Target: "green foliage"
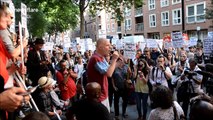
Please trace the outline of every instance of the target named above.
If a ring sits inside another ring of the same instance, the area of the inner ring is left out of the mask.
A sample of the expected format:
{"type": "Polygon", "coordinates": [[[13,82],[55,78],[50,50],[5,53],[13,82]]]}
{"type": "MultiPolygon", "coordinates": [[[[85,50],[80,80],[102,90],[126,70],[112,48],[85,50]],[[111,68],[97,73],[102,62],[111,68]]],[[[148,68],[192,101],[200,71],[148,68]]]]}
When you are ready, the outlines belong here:
{"type": "MultiPolygon", "coordinates": [[[[34,12],[28,12],[29,17],[28,20],[28,27],[30,34],[32,34],[34,36],[43,36],[44,33],[47,32],[50,34],[53,34],[57,32],[61,32],[65,31],[69,29],[73,29],[77,26],[78,22],[78,15],[79,13],[78,6],[77,6],[68,0],[17,0],[13,3],[15,4],[15,8],[20,8],[21,2],[25,3],[27,6],[27,7],[32,9],[33,8],[38,9],[38,11],[34,12]]],[[[20,21],[20,12],[18,13],[16,13],[16,20],[17,22],[20,21]]]]}
{"type": "Polygon", "coordinates": [[[134,5],[136,7],[142,6],[143,4],[143,0],[93,0],[90,4],[90,13],[94,16],[96,15],[97,11],[105,10],[109,13],[111,13],[116,17],[114,18],[120,21],[123,21],[124,17],[124,9],[125,7],[130,8],[134,5]]]}

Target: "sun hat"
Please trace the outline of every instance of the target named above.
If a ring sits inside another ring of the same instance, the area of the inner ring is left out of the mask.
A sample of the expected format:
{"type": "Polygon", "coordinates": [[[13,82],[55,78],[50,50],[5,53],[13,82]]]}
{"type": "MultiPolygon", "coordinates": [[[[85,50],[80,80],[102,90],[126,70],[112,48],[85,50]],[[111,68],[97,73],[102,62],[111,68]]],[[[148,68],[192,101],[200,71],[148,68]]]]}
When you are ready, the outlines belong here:
{"type": "Polygon", "coordinates": [[[45,76],[41,77],[38,81],[38,85],[39,84],[41,88],[45,88],[46,87],[53,84],[54,81],[52,79],[45,76]]]}

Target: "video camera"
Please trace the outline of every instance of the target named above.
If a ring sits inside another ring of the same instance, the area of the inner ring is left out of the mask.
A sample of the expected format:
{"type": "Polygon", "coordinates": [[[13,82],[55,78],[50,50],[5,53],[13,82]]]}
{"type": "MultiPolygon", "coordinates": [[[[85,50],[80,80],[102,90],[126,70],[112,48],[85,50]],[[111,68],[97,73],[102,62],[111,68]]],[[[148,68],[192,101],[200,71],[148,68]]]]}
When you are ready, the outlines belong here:
{"type": "Polygon", "coordinates": [[[197,73],[193,71],[191,71],[188,69],[187,68],[184,72],[184,75],[187,75],[188,79],[192,79],[192,75],[193,76],[197,75],[197,73]]]}

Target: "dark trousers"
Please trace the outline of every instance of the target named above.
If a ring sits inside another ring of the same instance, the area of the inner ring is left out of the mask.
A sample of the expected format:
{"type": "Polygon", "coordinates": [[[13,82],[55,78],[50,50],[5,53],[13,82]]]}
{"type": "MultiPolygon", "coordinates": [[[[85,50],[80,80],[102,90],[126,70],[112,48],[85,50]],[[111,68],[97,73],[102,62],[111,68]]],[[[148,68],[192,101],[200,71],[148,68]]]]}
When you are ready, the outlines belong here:
{"type": "Polygon", "coordinates": [[[185,100],[183,100],[182,108],[184,112],[185,116],[187,116],[188,112],[188,108],[190,101],[191,98],[197,96],[199,94],[195,93],[191,93],[190,97],[189,95],[185,100]]]}
{"type": "Polygon", "coordinates": [[[122,106],[122,115],[124,116],[125,115],[128,102],[128,94],[127,90],[118,90],[114,92],[114,102],[115,116],[119,116],[119,99],[121,96],[123,101],[122,106]]]}
{"type": "Polygon", "coordinates": [[[148,93],[136,92],[136,100],[137,106],[138,116],[141,117],[142,117],[141,106],[142,105],[143,105],[143,118],[146,119],[147,107],[148,93]],[[142,104],[141,103],[142,101],[142,104]]]}

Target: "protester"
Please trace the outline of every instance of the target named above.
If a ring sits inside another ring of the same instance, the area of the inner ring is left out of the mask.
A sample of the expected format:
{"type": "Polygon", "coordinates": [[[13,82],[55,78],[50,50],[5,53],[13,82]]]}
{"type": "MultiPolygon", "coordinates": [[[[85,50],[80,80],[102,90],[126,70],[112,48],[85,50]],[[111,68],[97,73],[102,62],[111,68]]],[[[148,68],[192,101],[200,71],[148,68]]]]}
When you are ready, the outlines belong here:
{"type": "Polygon", "coordinates": [[[51,97],[50,92],[52,87],[53,81],[53,80],[44,76],[42,77],[38,80],[38,84],[40,85],[41,89],[40,94],[39,92],[39,96],[37,96],[39,100],[39,102],[37,102],[40,111],[44,112],[51,120],[58,120],[58,116],[59,117],[63,120],[67,119],[65,118],[67,117],[63,116],[62,111],[60,109],[56,110],[56,109],[53,105],[52,100],[51,102],[51,97]]]}
{"type": "Polygon", "coordinates": [[[172,73],[169,67],[165,66],[165,57],[162,55],[160,55],[157,59],[157,63],[156,67],[154,67],[151,69],[149,77],[150,81],[150,82],[154,88],[158,86],[159,85],[163,85],[167,87],[168,87],[168,82],[167,82],[170,78],[171,80],[172,74],[172,73]]]}
{"type": "Polygon", "coordinates": [[[151,95],[151,99],[153,103],[152,103],[155,108],[155,109],[152,110],[149,116],[148,120],[174,120],[174,119],[178,120],[184,117],[184,113],[182,109],[179,104],[175,101],[173,99],[172,93],[170,89],[168,87],[161,85],[160,86],[156,86],[158,87],[153,91],[151,95]]]}
{"type": "Polygon", "coordinates": [[[104,105],[99,102],[99,98],[101,95],[101,86],[96,82],[91,82],[86,85],[86,98],[79,101],[73,104],[73,106],[71,107],[66,115],[68,120],[72,120],[76,117],[77,120],[112,120],[112,119],[107,109],[104,105]]]}
{"type": "Polygon", "coordinates": [[[31,113],[30,113],[24,118],[21,120],[50,120],[48,116],[41,112],[33,112],[31,113]]]}
{"type": "Polygon", "coordinates": [[[148,106],[147,105],[149,90],[148,83],[147,85],[148,81],[149,68],[147,63],[144,59],[140,59],[138,64],[135,68],[134,72],[135,72],[134,74],[136,82],[135,85],[136,101],[137,105],[138,119],[139,120],[146,120],[147,108],[148,106]],[[143,106],[143,115],[142,117],[141,109],[141,105],[143,106]],[[141,104],[142,102],[144,104],[141,104]]]}
{"type": "Polygon", "coordinates": [[[69,102],[68,101],[70,102],[72,98],[76,95],[76,85],[74,79],[77,78],[77,74],[71,69],[67,69],[66,67],[67,65],[65,60],[61,60],[59,63],[60,67],[60,69],[56,74],[56,78],[58,82],[60,91],[61,91],[61,96],[62,100],[69,102]]]}
{"type": "Polygon", "coordinates": [[[112,56],[111,62],[110,66],[105,59],[105,57],[109,54],[111,50],[111,46],[108,40],[104,39],[105,38],[100,38],[97,42],[96,49],[95,53],[92,56],[89,61],[88,66],[88,82],[98,82],[101,86],[101,95],[99,99],[108,109],[110,112],[110,109],[108,97],[108,82],[107,77],[111,77],[113,73],[115,68],[116,62],[119,56],[117,51],[114,52],[112,56]]]}
{"type": "Polygon", "coordinates": [[[129,68],[127,64],[126,66],[123,59],[119,58],[117,61],[115,70],[112,76],[112,83],[114,90],[114,105],[115,115],[115,119],[118,120],[119,118],[119,100],[121,96],[122,100],[122,117],[125,118],[126,116],[126,111],[128,100],[128,91],[129,89],[126,84],[127,84],[127,77],[128,75],[126,74],[131,74],[130,68],[129,68]]]}

